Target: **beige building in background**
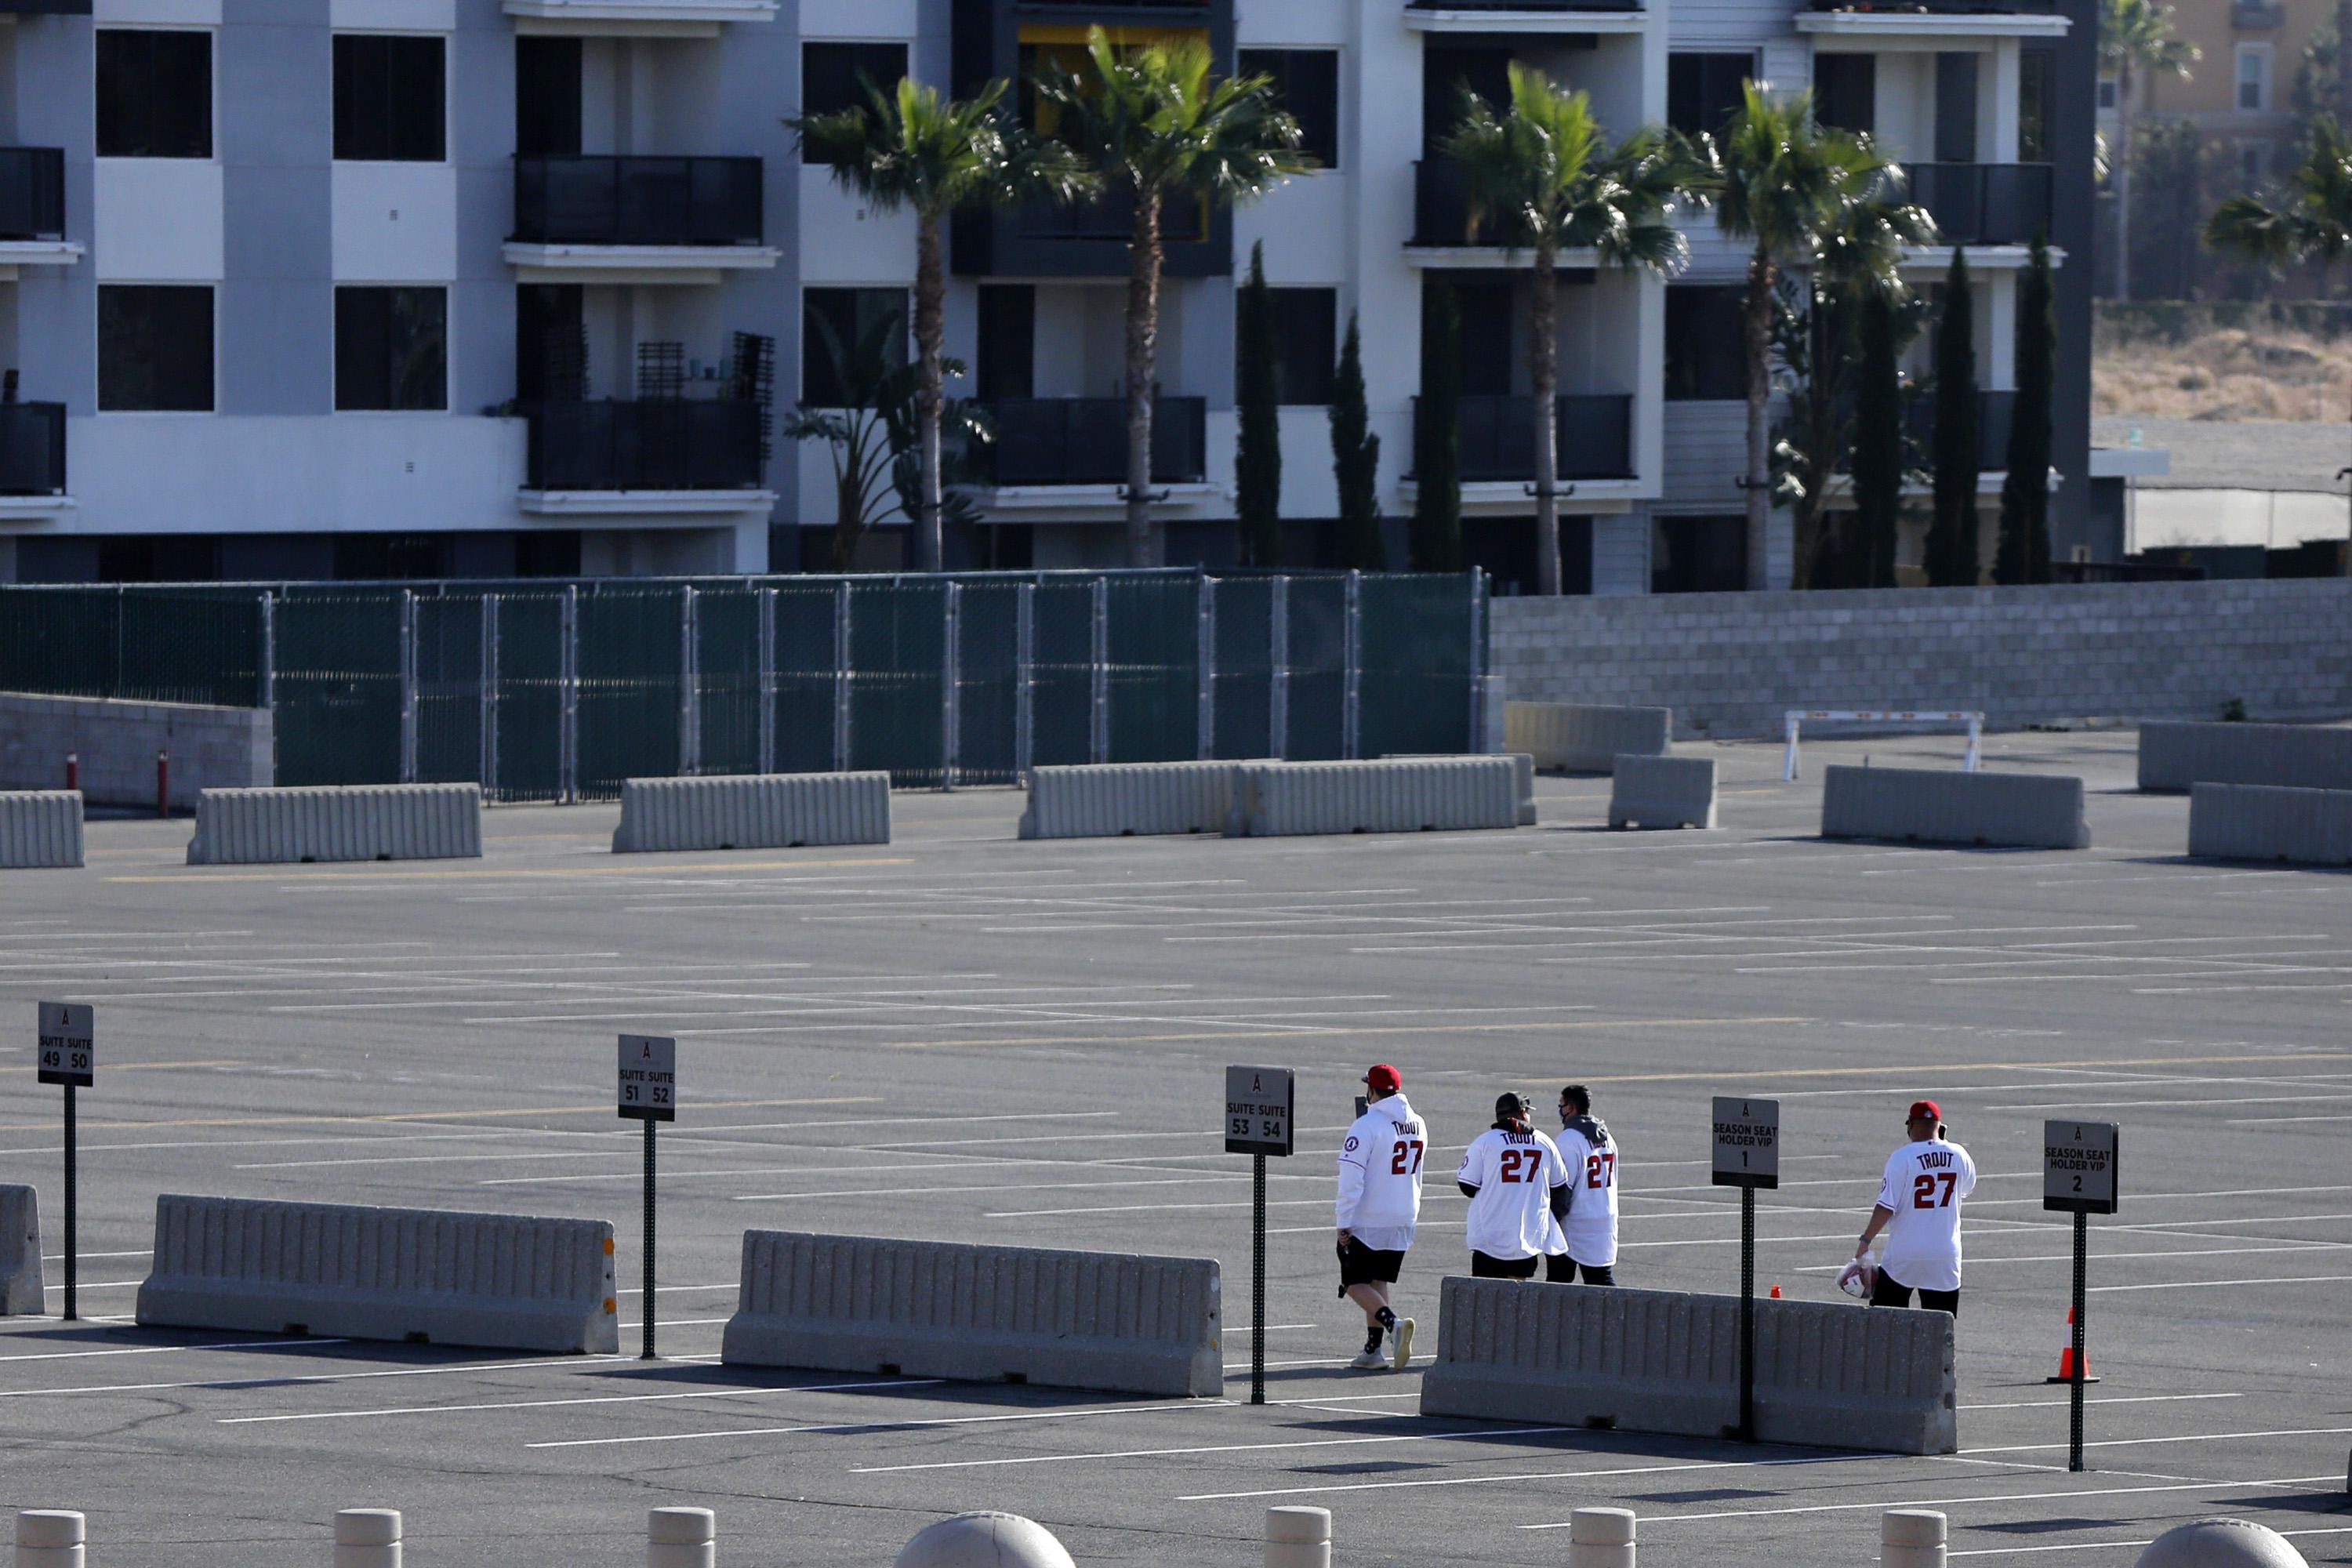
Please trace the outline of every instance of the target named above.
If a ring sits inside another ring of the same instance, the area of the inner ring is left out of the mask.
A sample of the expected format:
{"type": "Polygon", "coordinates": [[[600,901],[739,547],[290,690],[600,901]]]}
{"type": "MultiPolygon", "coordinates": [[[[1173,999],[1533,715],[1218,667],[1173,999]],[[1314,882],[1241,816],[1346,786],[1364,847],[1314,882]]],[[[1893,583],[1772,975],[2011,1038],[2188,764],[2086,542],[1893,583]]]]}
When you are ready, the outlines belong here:
{"type": "MultiPolygon", "coordinates": [[[[2234,144],[2236,174],[2245,189],[2262,185],[2279,172],[2305,117],[2294,105],[2294,89],[2307,44],[2335,12],[2335,0],[2172,0],[2175,33],[2203,51],[2189,80],[2162,75],[2138,82],[2136,116],[2141,122],[2186,119],[2196,122],[2210,142],[2234,144]]],[[[2100,83],[2100,125],[2113,144],[2116,83],[2106,79],[2100,83]]]]}

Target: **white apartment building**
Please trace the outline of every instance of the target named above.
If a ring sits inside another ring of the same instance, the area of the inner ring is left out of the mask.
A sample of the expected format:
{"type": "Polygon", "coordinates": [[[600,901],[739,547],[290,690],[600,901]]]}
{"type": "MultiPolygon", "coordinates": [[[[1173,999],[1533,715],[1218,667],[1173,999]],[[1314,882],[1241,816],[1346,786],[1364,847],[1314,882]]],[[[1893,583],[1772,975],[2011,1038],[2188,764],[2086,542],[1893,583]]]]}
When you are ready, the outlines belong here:
{"type": "MultiPolygon", "coordinates": [[[[1466,242],[1459,183],[1436,152],[1465,86],[1496,98],[1515,58],[1586,91],[1612,135],[1659,121],[1712,130],[1748,77],[1817,89],[1824,118],[1874,132],[1975,266],[1988,515],[1998,488],[2017,272],[2038,229],[2066,257],[2086,254],[2094,66],[2089,0],[1925,0],[1898,8],[1820,0],[0,0],[0,333],[20,402],[0,413],[0,581],[794,570],[830,563],[835,489],[825,450],[773,438],[784,406],[824,404],[837,378],[823,343],[905,308],[915,258],[910,218],[871,211],[795,153],[784,116],[847,102],[856,79],[912,73],[960,91],[1074,50],[1097,24],[1129,41],[1192,33],[1237,68],[1274,73],[1323,168],[1238,211],[1169,215],[1155,487],[1170,563],[1232,560],[1234,286],[1261,241],[1283,331],[1286,558],[1307,565],[1328,554],[1335,502],[1326,410],[1334,352],[1350,313],[1360,321],[1391,563],[1403,564],[1427,290],[1451,286],[1462,310],[1465,548],[1506,592],[1533,586],[1525,258],[1466,242]]],[[[1690,270],[1669,283],[1562,258],[1559,426],[1567,585],[1605,595],[1741,585],[1739,343],[1729,320],[1745,258],[1696,216],[1690,270]]],[[[948,343],[999,430],[967,478],[978,521],[949,540],[950,563],[1047,567],[1122,561],[1124,218],[1109,211],[971,214],[953,228],[948,343]]],[[[2063,557],[2087,534],[2088,279],[2061,265],[2053,548],[2063,557]]],[[[899,565],[903,528],[871,531],[860,564],[899,565]]],[[[1941,247],[1914,258],[1923,285],[1949,263],[1941,247]]]]}

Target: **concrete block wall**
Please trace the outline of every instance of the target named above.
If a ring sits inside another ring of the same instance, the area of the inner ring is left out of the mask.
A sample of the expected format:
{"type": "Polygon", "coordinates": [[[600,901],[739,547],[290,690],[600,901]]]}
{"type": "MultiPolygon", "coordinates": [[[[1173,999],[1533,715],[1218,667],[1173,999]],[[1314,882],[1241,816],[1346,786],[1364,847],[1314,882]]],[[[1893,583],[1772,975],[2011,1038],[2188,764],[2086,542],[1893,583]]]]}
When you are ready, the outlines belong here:
{"type": "Polygon", "coordinates": [[[268,786],[274,776],[274,715],[263,710],[0,692],[0,789],[64,789],[67,753],[78,753],[79,788],[89,805],[154,808],[159,750],[170,755],[170,802],[174,810],[194,810],[202,789],[268,786]]]}
{"type": "Polygon", "coordinates": [[[2352,581],[2326,579],[1549,599],[1500,597],[1492,601],[1491,668],[1503,677],[1510,700],[1670,706],[1677,732],[1735,736],[1777,735],[1788,708],[1947,707],[1982,710],[1995,727],[2084,717],[2215,719],[2233,698],[2256,720],[2310,721],[2352,716],[2352,581]]]}

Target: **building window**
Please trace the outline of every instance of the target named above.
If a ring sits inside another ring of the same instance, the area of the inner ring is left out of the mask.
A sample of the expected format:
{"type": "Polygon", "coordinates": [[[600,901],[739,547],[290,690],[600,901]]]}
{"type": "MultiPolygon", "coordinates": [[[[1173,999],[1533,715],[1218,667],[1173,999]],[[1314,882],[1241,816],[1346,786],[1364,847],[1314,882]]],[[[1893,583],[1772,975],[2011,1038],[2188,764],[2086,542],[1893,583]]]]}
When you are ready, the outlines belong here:
{"type": "Polygon", "coordinates": [[[2270,182],[2273,150],[2272,142],[2263,141],[2239,142],[2242,184],[2246,190],[2252,191],[2266,185],[2270,182]]]}
{"type": "Polygon", "coordinates": [[[342,161],[443,162],[446,154],[445,39],[436,37],[343,34],[333,38],[333,158],[342,161]]]}
{"type": "Polygon", "coordinates": [[[1738,285],[1671,286],[1666,292],[1664,397],[1671,401],[1736,400],[1745,398],[1747,376],[1743,318],[1744,287],[1738,285]]]}
{"type": "Polygon", "coordinates": [[[2273,53],[2272,45],[2242,43],[2235,46],[2235,104],[2238,110],[2244,112],[2268,112],[2271,108],[2271,71],[2273,53]]]}
{"type": "Polygon", "coordinates": [[[2020,56],[2019,162],[2045,163],[2052,162],[2050,131],[2052,82],[2054,79],[2055,52],[2046,48],[2024,48],[2020,56]]]}
{"type": "Polygon", "coordinates": [[[1813,85],[1816,117],[1821,124],[1858,133],[1872,133],[1875,129],[1876,57],[1871,54],[1818,53],[1813,62],[1813,85]]]}
{"type": "Polygon", "coordinates": [[[1286,405],[1327,405],[1331,402],[1336,371],[1337,289],[1327,288],[1276,288],[1267,290],[1276,350],[1276,382],[1279,404],[1286,405]]]}
{"type": "Polygon", "coordinates": [[[1746,586],[1746,518],[1740,514],[1656,518],[1654,522],[1651,592],[1657,594],[1743,591],[1746,586]]]}
{"type": "Polygon", "coordinates": [[[1025,284],[982,284],[977,290],[979,308],[977,371],[979,397],[985,402],[1024,400],[1034,395],[1035,288],[1025,284]]]}
{"type": "Polygon", "coordinates": [[[446,362],[446,290],[440,287],[338,287],[335,291],[335,407],[340,411],[440,411],[447,408],[446,362]]]}
{"type": "Polygon", "coordinates": [[[203,31],[107,30],[96,35],[96,153],[102,157],[210,158],[213,154],[211,33],[203,31]]]}
{"type": "Polygon", "coordinates": [[[803,329],[802,403],[817,407],[842,407],[847,401],[845,383],[856,378],[861,350],[877,346],[887,363],[905,363],[908,353],[907,323],[909,319],[907,291],[898,289],[842,289],[811,288],[803,292],[803,329]]]}
{"type": "Polygon", "coordinates": [[[573,156],[582,152],[583,102],[583,41],[577,37],[525,35],[515,37],[516,94],[516,153],[524,156],[573,156]]]}
{"type": "Polygon", "coordinates": [[[2102,78],[2098,83],[2096,100],[2097,107],[2100,110],[2112,111],[2117,108],[2119,100],[2119,82],[2114,78],[2102,78]]]}
{"type": "Polygon", "coordinates": [[[100,285],[98,289],[99,344],[99,405],[101,411],[212,411],[215,405],[214,337],[214,289],[208,286],[100,285]]]}
{"type": "MultiPolygon", "coordinates": [[[[908,73],[908,52],[907,44],[874,42],[812,43],[803,44],[801,112],[813,117],[868,106],[868,88],[888,94],[908,73]]],[[[830,163],[830,158],[803,151],[803,162],[814,164],[830,163]]]]}
{"type": "Polygon", "coordinates": [[[1331,50],[1278,49],[1244,49],[1237,52],[1239,75],[1271,77],[1276,101],[1297,120],[1302,133],[1301,149],[1325,169],[1339,166],[1339,54],[1331,50]]]}
{"type": "Polygon", "coordinates": [[[1743,106],[1745,83],[1756,74],[1753,53],[1675,53],[1669,55],[1668,121],[1673,128],[1686,134],[1717,133],[1743,106]]]}

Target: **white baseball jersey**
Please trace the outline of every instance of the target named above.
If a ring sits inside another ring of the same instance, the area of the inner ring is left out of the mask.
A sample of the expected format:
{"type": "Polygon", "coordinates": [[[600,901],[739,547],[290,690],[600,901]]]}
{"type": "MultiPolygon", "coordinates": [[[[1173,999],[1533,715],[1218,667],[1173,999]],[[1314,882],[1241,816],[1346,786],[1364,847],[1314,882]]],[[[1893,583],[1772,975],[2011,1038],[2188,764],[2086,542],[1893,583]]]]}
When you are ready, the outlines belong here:
{"type": "Polygon", "coordinates": [[[1422,1196],[1423,1168],[1429,1140],[1425,1127],[1401,1092],[1375,1101],[1349,1129],[1339,1154],[1339,1189],[1335,1208],[1337,1226],[1351,1231],[1369,1249],[1406,1251],[1412,1244],[1422,1196]]]}
{"type": "Polygon", "coordinates": [[[1559,1149],[1545,1133],[1511,1131],[1498,1127],[1488,1130],[1469,1144],[1457,1172],[1457,1182],[1478,1188],[1469,1204],[1467,1242],[1473,1250],[1500,1259],[1524,1259],[1542,1254],[1550,1227],[1549,1194],[1567,1182],[1559,1149]]]}
{"type": "Polygon", "coordinates": [[[1959,1231],[1960,1202],[1971,1193],[1977,1178],[1972,1159],[1964,1148],[1938,1138],[1900,1147],[1887,1160],[1877,1204],[1892,1212],[1880,1268],[1897,1282],[1916,1289],[1955,1290],[1960,1286],[1962,1253],[1959,1231]]]}
{"type": "Polygon", "coordinates": [[[1555,1140],[1570,1186],[1570,1206],[1564,1222],[1555,1223],[1544,1251],[1552,1255],[1566,1253],[1575,1263],[1594,1268],[1613,1268],[1618,1246],[1621,1149],[1603,1123],[1592,1118],[1580,1116],[1564,1126],[1555,1140]]]}

